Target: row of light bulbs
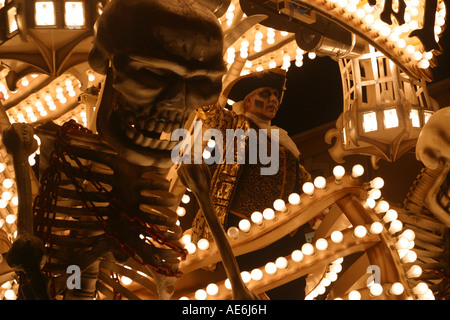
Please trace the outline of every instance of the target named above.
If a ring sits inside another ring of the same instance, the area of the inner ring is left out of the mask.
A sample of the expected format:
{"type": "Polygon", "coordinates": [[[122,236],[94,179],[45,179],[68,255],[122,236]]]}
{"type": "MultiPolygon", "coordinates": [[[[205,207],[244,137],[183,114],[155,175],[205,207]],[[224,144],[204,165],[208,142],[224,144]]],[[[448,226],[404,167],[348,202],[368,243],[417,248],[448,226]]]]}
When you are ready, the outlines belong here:
{"type": "MultiPolygon", "coordinates": [[[[37,121],[42,118],[46,117],[57,110],[57,104],[63,105],[67,103],[69,99],[76,99],[80,93],[79,90],[81,83],[76,78],[68,76],[63,76],[58,79],[42,90],[39,93],[30,95],[30,97],[18,105],[8,110],[7,112],[9,116],[11,123],[22,122],[32,123],[37,121]]],[[[26,89],[24,86],[22,89],[26,89]]]]}
{"type": "MultiPolygon", "coordinates": [[[[381,43],[387,43],[390,48],[394,48],[399,56],[407,63],[415,65],[422,70],[430,67],[433,53],[424,51],[420,41],[409,35],[411,31],[422,27],[423,14],[420,14],[419,6],[421,2],[417,0],[406,1],[405,16],[405,24],[399,26],[394,23],[391,27],[379,18],[385,2],[381,1],[374,6],[369,5],[367,1],[353,0],[329,0],[319,3],[330,9],[334,9],[344,16],[358,28],[363,29],[367,33],[372,33],[372,37],[381,43]]],[[[283,38],[290,33],[277,31],[272,28],[268,28],[258,25],[243,36],[239,44],[228,49],[226,59],[229,66],[233,63],[237,54],[246,60],[251,52],[256,53],[261,52],[265,33],[266,43],[270,46],[276,42],[275,34],[279,32],[283,38]],[[250,43],[251,38],[253,43],[250,43]]],[[[288,49],[284,48],[280,56],[276,51],[259,59],[253,69],[246,70],[243,74],[253,71],[260,71],[266,68],[273,68],[278,65],[287,70],[295,55],[295,63],[298,68],[302,65],[302,60],[292,47],[296,46],[293,40],[288,49]]],[[[446,7],[443,1],[439,1],[437,9],[434,30],[437,43],[445,26],[446,7]]],[[[229,27],[233,19],[236,6],[232,3],[225,15],[229,27]]],[[[316,54],[312,52],[308,54],[310,58],[314,58],[316,54]]]]}
{"type": "MultiPolygon", "coordinates": [[[[412,31],[423,27],[423,16],[424,8],[418,9],[422,2],[418,0],[405,1],[406,5],[405,12],[405,23],[400,26],[394,21],[392,25],[388,25],[380,19],[380,13],[383,11],[384,1],[377,2],[375,6],[368,5],[367,1],[351,0],[327,0],[328,7],[337,10],[350,22],[356,27],[370,34],[373,39],[380,43],[387,43],[387,46],[396,51],[398,55],[407,63],[413,64],[422,69],[426,69],[430,67],[430,61],[433,57],[433,53],[424,51],[421,42],[414,37],[408,37],[412,31]]],[[[437,43],[445,26],[445,22],[446,8],[443,0],[438,3],[437,9],[434,30],[437,43]]]]}
{"type": "MultiPolygon", "coordinates": [[[[17,217],[18,201],[15,182],[12,172],[12,164],[3,147],[1,147],[0,150],[0,222],[0,228],[5,231],[11,243],[16,238],[17,234],[16,221],[17,217]]],[[[18,284],[16,280],[9,280],[3,283],[0,283],[0,300],[16,300],[18,288],[18,284]]],[[[0,252],[0,263],[3,263],[4,258],[0,252]]]]}
{"type": "MultiPolygon", "coordinates": [[[[368,226],[359,225],[353,228],[353,237],[362,238],[369,234],[381,234],[385,228],[396,240],[395,247],[402,263],[407,264],[415,263],[418,255],[413,251],[415,234],[411,229],[404,229],[396,211],[390,208],[389,203],[384,200],[375,201],[381,198],[380,190],[384,185],[384,179],[377,177],[369,182],[368,200],[373,200],[374,206],[371,201],[366,201],[365,205],[382,218],[368,226]]],[[[239,222],[238,227],[231,227],[226,231],[230,239],[238,239],[241,234],[249,233],[253,223],[259,227],[263,226],[264,220],[276,220],[276,212],[288,212],[286,205],[283,200],[279,199],[274,202],[273,208],[267,208],[262,212],[254,212],[251,216],[251,220],[243,219],[239,222]]],[[[329,240],[322,238],[316,240],[314,244],[310,243],[305,243],[300,250],[294,250],[291,255],[291,259],[296,262],[302,262],[304,255],[313,255],[316,250],[321,251],[328,249],[329,241],[336,243],[341,243],[344,237],[342,231],[333,231],[329,240]]],[[[307,295],[305,299],[313,299],[325,292],[327,286],[337,279],[337,274],[341,269],[339,263],[343,261],[339,259],[331,264],[319,285],[307,295]]],[[[198,249],[204,251],[210,248],[209,240],[203,239],[199,240],[197,244],[192,243],[190,235],[186,233],[181,240],[189,254],[195,255],[198,249]]],[[[312,183],[305,183],[303,187],[304,194],[313,197],[315,188],[326,189],[326,179],[322,177],[316,177],[312,183]]],[[[287,268],[287,258],[279,257],[276,261],[267,263],[264,269],[266,273],[273,274],[279,269],[287,268]]],[[[426,283],[420,282],[412,291],[420,299],[433,299],[434,297],[430,289],[424,290],[426,283]]],[[[207,299],[209,289],[214,288],[212,295],[217,295],[217,285],[211,283],[207,288],[198,290],[195,295],[195,299],[207,299]]],[[[415,278],[421,276],[422,270],[419,265],[412,265],[406,273],[408,278],[415,278]]],[[[244,272],[242,276],[247,282],[251,280],[259,280],[262,273],[256,269],[251,272],[244,272]],[[259,275],[252,278],[252,274],[259,275]]],[[[388,290],[388,294],[399,295],[403,293],[404,288],[401,283],[393,283],[388,290]]],[[[379,284],[374,284],[369,287],[371,296],[376,297],[382,295],[384,288],[379,284]]],[[[336,166],[333,170],[336,184],[340,182],[345,173],[345,169],[341,166],[336,166]]],[[[352,167],[351,176],[355,179],[361,177],[364,173],[364,168],[359,164],[352,167]]],[[[301,205],[301,196],[293,192],[288,199],[289,205],[301,205]]],[[[354,289],[346,298],[352,300],[361,298],[361,293],[354,289]]],[[[184,216],[185,208],[179,207],[179,216],[184,216]]],[[[186,194],[185,203],[189,201],[186,194]]],[[[230,283],[226,281],[225,286],[230,283]]]]}

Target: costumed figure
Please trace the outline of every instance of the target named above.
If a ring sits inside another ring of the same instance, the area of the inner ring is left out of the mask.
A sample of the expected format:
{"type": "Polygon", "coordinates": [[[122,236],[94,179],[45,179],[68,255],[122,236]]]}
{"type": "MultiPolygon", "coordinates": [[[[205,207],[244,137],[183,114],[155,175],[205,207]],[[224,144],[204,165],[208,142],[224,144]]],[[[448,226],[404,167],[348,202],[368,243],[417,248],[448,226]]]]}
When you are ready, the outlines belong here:
{"type": "MultiPolygon", "coordinates": [[[[236,225],[241,218],[249,219],[252,213],[273,206],[275,199],[282,199],[286,201],[289,195],[294,192],[299,193],[304,182],[311,180],[310,175],[300,163],[300,152],[285,130],[271,124],[280,106],[285,88],[286,78],[286,71],[278,68],[268,70],[242,76],[231,82],[224,90],[222,94],[228,99],[234,101],[231,111],[223,107],[218,103],[197,109],[197,116],[202,121],[204,126],[221,130],[225,138],[227,129],[233,129],[237,133],[239,128],[245,132],[254,128],[258,135],[258,143],[267,143],[265,150],[270,154],[271,145],[274,141],[278,143],[278,155],[269,155],[279,163],[276,171],[269,174],[262,174],[262,169],[274,164],[263,164],[259,157],[256,163],[238,161],[239,153],[238,143],[234,144],[234,161],[225,160],[215,167],[211,183],[211,196],[217,214],[224,227],[236,225]]],[[[191,241],[195,242],[203,238],[210,239],[212,235],[200,211],[194,219],[191,231],[191,241]]],[[[246,136],[246,154],[245,159],[249,160],[249,136],[246,136]]],[[[229,148],[228,140],[223,142],[223,149],[229,148]]]]}

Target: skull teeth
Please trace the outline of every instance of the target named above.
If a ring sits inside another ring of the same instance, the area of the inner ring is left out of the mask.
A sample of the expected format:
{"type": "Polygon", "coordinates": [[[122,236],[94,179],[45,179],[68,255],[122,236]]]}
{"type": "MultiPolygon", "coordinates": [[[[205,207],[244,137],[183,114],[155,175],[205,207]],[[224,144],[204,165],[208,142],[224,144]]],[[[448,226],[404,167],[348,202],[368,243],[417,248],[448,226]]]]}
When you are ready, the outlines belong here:
{"type": "Polygon", "coordinates": [[[171,150],[175,146],[178,141],[173,141],[167,140],[171,132],[176,129],[180,127],[180,123],[172,123],[156,122],[157,126],[152,130],[148,130],[149,128],[147,125],[147,130],[143,131],[139,130],[134,124],[128,124],[125,129],[125,133],[128,138],[135,144],[139,146],[153,149],[164,150],[171,150]],[[155,135],[155,133],[160,134],[160,138],[154,138],[148,136],[152,134],[155,135]]]}

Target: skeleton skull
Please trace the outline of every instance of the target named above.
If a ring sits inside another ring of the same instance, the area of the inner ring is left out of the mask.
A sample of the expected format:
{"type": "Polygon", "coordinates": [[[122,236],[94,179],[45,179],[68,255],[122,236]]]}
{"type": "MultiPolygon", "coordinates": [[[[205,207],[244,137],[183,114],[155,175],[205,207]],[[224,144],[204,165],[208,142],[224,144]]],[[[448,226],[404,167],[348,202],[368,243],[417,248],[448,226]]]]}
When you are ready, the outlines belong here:
{"type": "MultiPolygon", "coordinates": [[[[450,106],[437,111],[428,121],[420,133],[416,147],[416,156],[418,160],[423,162],[426,167],[431,170],[439,170],[439,173],[424,199],[424,204],[436,217],[448,227],[450,227],[450,212],[448,212],[448,204],[443,204],[447,201],[440,192],[450,170],[450,130],[449,126],[450,120],[450,106]]],[[[446,194],[450,191],[447,189],[446,194]]]]}
{"type": "Polygon", "coordinates": [[[106,81],[97,118],[97,129],[100,135],[127,160],[138,165],[165,167],[171,166],[170,150],[178,142],[167,140],[161,140],[161,136],[166,137],[174,130],[183,126],[192,111],[196,108],[216,102],[221,89],[221,81],[226,69],[222,58],[223,39],[222,30],[215,15],[196,1],[188,0],[163,1],[159,0],[113,0],[106,8],[96,25],[96,36],[89,57],[89,62],[95,71],[106,75],[106,81]]]}
{"type": "Polygon", "coordinates": [[[450,106],[437,111],[428,121],[420,133],[416,147],[416,156],[418,160],[423,162],[426,167],[433,170],[438,168],[440,162],[445,163],[450,161],[450,106]]]}

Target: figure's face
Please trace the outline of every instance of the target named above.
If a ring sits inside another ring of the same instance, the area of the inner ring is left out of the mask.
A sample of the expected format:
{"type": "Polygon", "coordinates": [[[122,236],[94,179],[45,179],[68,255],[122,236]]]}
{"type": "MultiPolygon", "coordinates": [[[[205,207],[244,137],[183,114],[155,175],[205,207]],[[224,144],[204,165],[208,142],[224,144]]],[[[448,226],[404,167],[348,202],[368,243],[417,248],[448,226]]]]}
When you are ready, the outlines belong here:
{"type": "Polygon", "coordinates": [[[245,104],[246,109],[246,113],[251,113],[257,116],[263,120],[271,120],[275,117],[279,107],[279,102],[280,94],[278,90],[268,87],[264,87],[254,91],[250,96],[246,97],[245,104]]]}

